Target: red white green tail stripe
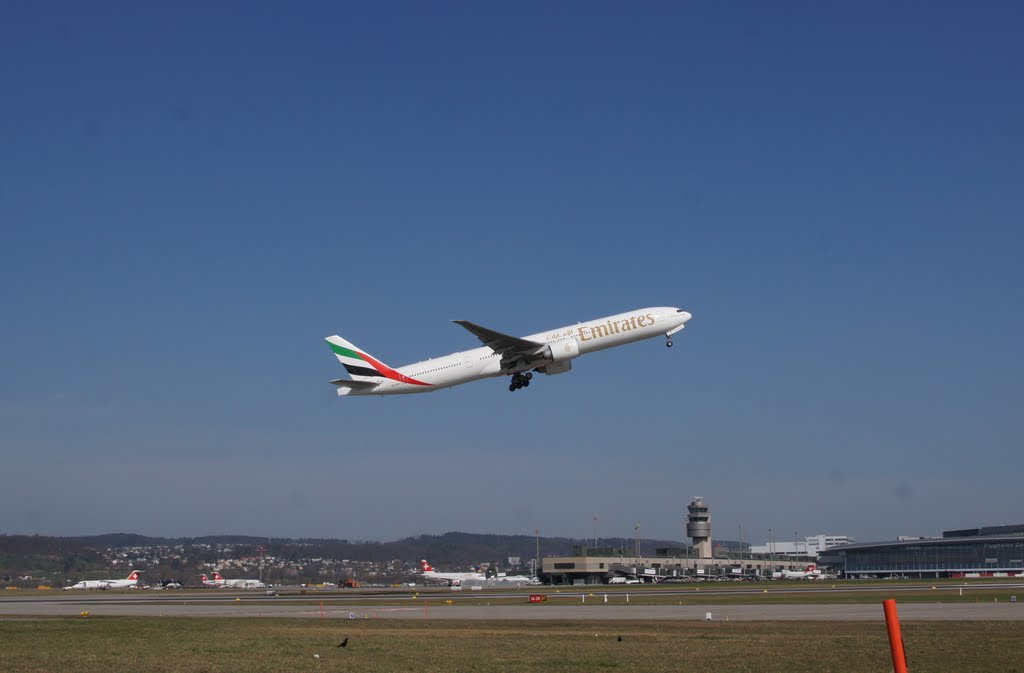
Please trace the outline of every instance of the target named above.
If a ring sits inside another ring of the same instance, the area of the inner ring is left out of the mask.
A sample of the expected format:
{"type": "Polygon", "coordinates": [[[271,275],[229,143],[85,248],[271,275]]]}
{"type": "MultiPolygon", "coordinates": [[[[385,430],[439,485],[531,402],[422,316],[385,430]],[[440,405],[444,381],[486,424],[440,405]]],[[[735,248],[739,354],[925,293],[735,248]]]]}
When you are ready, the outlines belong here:
{"type": "Polygon", "coordinates": [[[336,356],[354,381],[379,382],[388,379],[413,385],[430,386],[431,384],[411,378],[392,369],[337,335],[325,338],[336,356]]]}

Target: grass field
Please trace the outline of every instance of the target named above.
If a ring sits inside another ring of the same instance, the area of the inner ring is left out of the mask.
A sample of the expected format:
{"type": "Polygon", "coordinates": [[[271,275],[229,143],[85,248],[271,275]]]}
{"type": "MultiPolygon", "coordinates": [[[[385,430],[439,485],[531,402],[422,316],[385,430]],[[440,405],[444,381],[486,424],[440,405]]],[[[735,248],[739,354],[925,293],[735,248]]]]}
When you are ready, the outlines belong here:
{"type": "MultiPolygon", "coordinates": [[[[0,670],[6,673],[70,671],[204,672],[243,671],[468,672],[474,673],[592,671],[719,673],[883,673],[892,669],[884,623],[716,622],[691,621],[681,622],[411,622],[376,620],[325,620],[114,618],[0,620],[0,670]],[[345,635],[351,639],[344,650],[336,646],[345,635]]],[[[1024,673],[1024,622],[922,622],[903,625],[911,673],[1024,673]]]]}

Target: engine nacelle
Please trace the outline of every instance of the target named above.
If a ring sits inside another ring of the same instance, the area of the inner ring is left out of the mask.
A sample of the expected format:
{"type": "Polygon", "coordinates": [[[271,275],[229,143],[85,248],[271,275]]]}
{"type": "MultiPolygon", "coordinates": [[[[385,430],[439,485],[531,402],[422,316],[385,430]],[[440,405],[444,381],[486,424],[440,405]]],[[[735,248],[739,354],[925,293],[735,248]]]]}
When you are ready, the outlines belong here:
{"type": "Polygon", "coordinates": [[[574,337],[553,342],[547,345],[544,353],[545,359],[558,363],[570,360],[580,355],[579,347],[579,343],[574,337]]]}
{"type": "Polygon", "coordinates": [[[571,370],[571,360],[564,360],[560,362],[554,362],[539,368],[536,370],[548,375],[554,375],[564,373],[571,370]]]}

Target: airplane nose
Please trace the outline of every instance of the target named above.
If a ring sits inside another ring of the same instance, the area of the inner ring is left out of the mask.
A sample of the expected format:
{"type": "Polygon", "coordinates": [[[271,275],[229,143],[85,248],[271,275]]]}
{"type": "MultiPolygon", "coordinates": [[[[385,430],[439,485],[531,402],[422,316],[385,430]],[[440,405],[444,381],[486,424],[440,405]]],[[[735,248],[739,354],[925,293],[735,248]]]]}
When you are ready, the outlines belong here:
{"type": "Polygon", "coordinates": [[[680,316],[681,320],[684,324],[689,321],[692,317],[692,314],[688,312],[684,311],[680,311],[680,316]]]}

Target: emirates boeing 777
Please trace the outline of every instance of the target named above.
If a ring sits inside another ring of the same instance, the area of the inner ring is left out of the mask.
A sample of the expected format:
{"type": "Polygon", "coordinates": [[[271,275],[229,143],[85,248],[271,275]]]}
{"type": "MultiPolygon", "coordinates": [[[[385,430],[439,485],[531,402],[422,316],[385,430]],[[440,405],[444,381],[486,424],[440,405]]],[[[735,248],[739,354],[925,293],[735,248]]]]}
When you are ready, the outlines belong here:
{"type": "Polygon", "coordinates": [[[551,375],[564,373],[571,369],[571,360],[584,354],[658,336],[665,336],[669,347],[673,344],[671,337],[684,328],[691,315],[688,311],[672,307],[650,307],[627,312],[520,338],[508,335],[462,320],[453,321],[478,338],[485,346],[392,369],[339,336],[326,337],[327,342],[352,379],[331,380],[340,396],[359,395],[384,395],[428,392],[491,377],[511,375],[509,390],[514,391],[529,386],[535,372],[551,375]]]}

